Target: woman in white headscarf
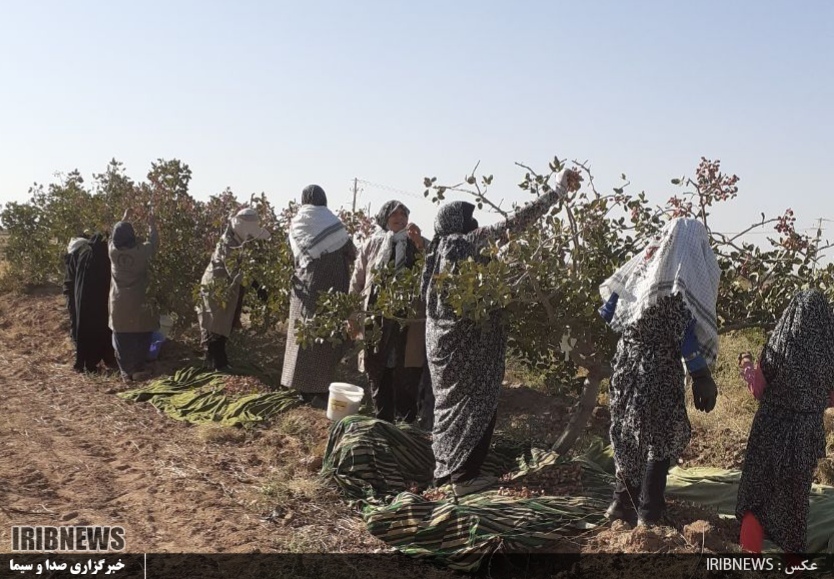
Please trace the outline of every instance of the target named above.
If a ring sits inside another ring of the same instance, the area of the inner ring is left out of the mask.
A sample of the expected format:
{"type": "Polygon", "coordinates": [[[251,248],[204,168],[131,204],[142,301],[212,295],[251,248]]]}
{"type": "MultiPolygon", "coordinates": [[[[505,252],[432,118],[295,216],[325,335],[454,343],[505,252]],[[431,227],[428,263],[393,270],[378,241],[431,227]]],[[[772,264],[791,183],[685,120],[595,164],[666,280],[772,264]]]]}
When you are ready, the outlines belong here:
{"type": "Polygon", "coordinates": [[[290,224],[289,239],[294,256],[296,268],[292,281],[286,346],[281,385],[298,390],[306,401],[315,407],[322,408],[326,406],[326,395],[337,365],[343,354],[343,349],[325,342],[313,344],[303,349],[296,340],[296,324],[312,317],[315,313],[318,295],[331,290],[344,293],[348,291],[351,266],[356,256],[356,248],[341,221],[327,207],[326,193],[319,185],[311,185],[302,190],[302,205],[290,224]]]}
{"type": "Polygon", "coordinates": [[[690,442],[691,430],[685,404],[683,359],[692,378],[694,403],[698,410],[709,412],[715,407],[717,390],[709,369],[716,359],[718,345],[716,305],[720,271],[705,227],[699,220],[680,218],[671,221],[653,241],[599,287],[605,305],[599,310],[604,320],[621,335],[614,361],[609,390],[611,421],[610,433],[616,465],[617,477],[614,499],[605,516],[647,526],[660,522],[665,506],[665,488],[668,469],[690,442]]]}
{"type": "MultiPolygon", "coordinates": [[[[420,394],[419,389],[426,359],[425,350],[425,320],[413,321],[402,327],[397,320],[383,318],[377,321],[381,323],[381,337],[378,344],[367,347],[360,355],[360,369],[365,371],[370,382],[376,417],[391,422],[400,419],[410,423],[417,418],[420,394]]],[[[379,230],[363,244],[356,261],[350,287],[351,293],[360,293],[364,296],[363,307],[367,312],[376,300],[380,284],[377,273],[383,268],[392,267],[394,273],[414,268],[418,254],[423,252],[429,241],[422,237],[419,227],[409,221],[410,210],[398,200],[390,200],[382,206],[376,217],[379,230]]],[[[423,308],[420,317],[425,318],[423,308]]]]}
{"type": "MultiPolygon", "coordinates": [[[[198,319],[201,331],[201,344],[204,350],[207,366],[214,370],[229,371],[229,365],[226,349],[226,343],[239,316],[243,296],[241,262],[241,250],[248,241],[271,238],[269,232],[260,227],[258,214],[253,208],[241,209],[232,219],[218,242],[201,280],[201,298],[198,308],[198,319]]],[[[266,298],[265,290],[253,282],[252,287],[257,290],[262,300],[266,298]]]]}

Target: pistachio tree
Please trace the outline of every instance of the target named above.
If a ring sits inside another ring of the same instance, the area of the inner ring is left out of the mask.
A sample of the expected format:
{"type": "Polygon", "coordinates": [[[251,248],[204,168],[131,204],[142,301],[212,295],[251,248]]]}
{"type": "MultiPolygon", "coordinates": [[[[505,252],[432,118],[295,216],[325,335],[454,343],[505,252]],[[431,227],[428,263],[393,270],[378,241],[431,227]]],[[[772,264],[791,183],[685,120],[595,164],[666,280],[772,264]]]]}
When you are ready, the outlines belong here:
{"type": "MultiPolygon", "coordinates": [[[[672,217],[685,216],[699,219],[705,224],[722,271],[717,308],[720,332],[751,326],[768,327],[774,324],[792,296],[799,290],[813,286],[832,296],[834,266],[823,259],[830,244],[819,235],[812,237],[798,232],[792,210],[771,218],[763,216],[732,236],[711,229],[710,213],[716,206],[737,198],[739,177],[722,172],[720,162],[702,158],[693,175],[670,180],[677,192],[660,203],[652,202],[646,192],[632,193],[626,174],[610,190],[599,187],[587,162],[566,162],[555,157],[542,172],[517,163],[523,175],[517,186],[532,198],[549,192],[554,174],[568,164],[584,174],[584,185],[523,233],[483,250],[491,259],[462,262],[453,276],[442,272],[434,282],[447,286],[446,295],[459,316],[484,321],[490,311],[501,311],[509,330],[510,356],[546,375],[549,382],[580,393],[569,425],[554,447],[561,452],[567,451],[583,430],[596,401],[600,380],[608,375],[618,336],[604,324],[597,311],[601,303],[598,287],[615,270],[642,249],[672,217]],[[772,231],[764,245],[753,244],[744,235],[759,230],[772,231]]],[[[304,340],[342,341],[348,338],[343,321],[358,311],[372,328],[383,318],[405,320],[416,315],[421,272],[379,273],[380,299],[366,312],[357,296],[331,293],[320,298],[317,314],[306,327],[299,328],[304,340]]],[[[477,168],[457,183],[441,184],[435,176],[424,179],[425,195],[438,204],[454,196],[470,200],[479,207],[507,217],[515,208],[505,208],[493,191],[493,176],[476,174],[477,168]]],[[[372,340],[379,334],[371,331],[365,339],[372,340]]]]}

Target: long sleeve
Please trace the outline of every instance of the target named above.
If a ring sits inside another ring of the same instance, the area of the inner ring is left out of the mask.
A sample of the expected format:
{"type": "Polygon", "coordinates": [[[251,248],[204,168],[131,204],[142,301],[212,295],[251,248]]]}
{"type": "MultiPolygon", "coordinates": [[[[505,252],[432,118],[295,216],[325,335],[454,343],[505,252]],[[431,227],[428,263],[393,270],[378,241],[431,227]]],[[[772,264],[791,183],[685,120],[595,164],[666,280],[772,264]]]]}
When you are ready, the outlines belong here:
{"type": "Polygon", "coordinates": [[[66,303],[70,318],[70,331],[71,335],[75,340],[77,324],[77,315],[75,303],[75,287],[76,265],[75,255],[69,254],[66,257],[66,267],[65,276],[63,284],[63,293],[66,297],[66,303]]]}
{"type": "Polygon", "coordinates": [[[707,367],[707,363],[700,353],[700,346],[695,333],[696,320],[692,317],[685,331],[681,346],[681,352],[686,364],[689,374],[707,367]]]}
{"type": "Polygon", "coordinates": [[[75,264],[71,254],[67,254],[65,257],[65,275],[62,287],[62,294],[65,295],[69,299],[73,296],[74,292],[75,264]]]}
{"type": "Polygon", "coordinates": [[[349,290],[350,293],[361,294],[364,290],[366,284],[366,280],[368,263],[368,256],[370,244],[370,240],[368,240],[361,248],[354,263],[354,268],[351,279],[349,290]]]}
{"type": "Polygon", "coordinates": [[[358,253],[356,246],[353,241],[354,240],[349,239],[343,247],[344,254],[349,267],[354,263],[357,257],[358,253]]]}
{"type": "Polygon", "coordinates": [[[600,307],[598,311],[601,316],[606,323],[606,324],[610,324],[615,314],[619,296],[615,291],[610,297],[608,301],[601,307],[600,307]]]}
{"type": "Polygon", "coordinates": [[[510,217],[496,224],[479,228],[469,234],[473,243],[485,243],[489,241],[500,241],[506,238],[508,233],[517,233],[524,230],[541,217],[558,201],[566,196],[566,192],[560,185],[556,187],[523,207],[510,217]]]}

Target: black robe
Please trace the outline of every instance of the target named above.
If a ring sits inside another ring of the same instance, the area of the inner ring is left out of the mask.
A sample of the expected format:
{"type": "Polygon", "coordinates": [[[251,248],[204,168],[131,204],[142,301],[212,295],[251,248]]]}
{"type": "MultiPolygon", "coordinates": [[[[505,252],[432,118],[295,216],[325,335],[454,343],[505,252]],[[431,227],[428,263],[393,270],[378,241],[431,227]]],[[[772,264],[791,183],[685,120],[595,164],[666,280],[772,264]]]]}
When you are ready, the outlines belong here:
{"type": "Polygon", "coordinates": [[[102,235],[98,234],[92,237],[88,244],[66,256],[66,272],[62,291],[66,297],[71,323],[71,335],[76,347],[76,356],[74,367],[76,371],[94,371],[102,360],[108,365],[114,365],[115,361],[110,330],[108,326],[108,308],[111,273],[107,244],[102,235]]]}

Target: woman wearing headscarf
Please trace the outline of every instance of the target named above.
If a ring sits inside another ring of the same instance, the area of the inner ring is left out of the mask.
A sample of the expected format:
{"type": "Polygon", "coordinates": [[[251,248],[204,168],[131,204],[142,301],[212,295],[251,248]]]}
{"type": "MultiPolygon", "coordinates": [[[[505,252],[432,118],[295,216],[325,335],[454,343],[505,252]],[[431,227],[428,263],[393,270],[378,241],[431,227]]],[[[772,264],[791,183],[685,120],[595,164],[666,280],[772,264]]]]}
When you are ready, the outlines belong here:
{"type": "Polygon", "coordinates": [[[112,344],[112,333],[108,326],[108,298],[110,289],[111,267],[106,240],[102,234],[98,233],[87,239],[82,237],[73,239],[69,244],[66,259],[66,272],[63,286],[71,321],[71,336],[76,348],[76,354],[73,368],[78,372],[95,372],[102,361],[108,366],[115,366],[116,362],[112,344]]]}
{"type": "MultiPolygon", "coordinates": [[[[223,235],[218,242],[201,280],[200,301],[198,308],[198,319],[201,331],[201,344],[205,353],[206,364],[210,369],[220,371],[229,371],[229,364],[226,349],[226,343],[240,316],[244,294],[242,286],[243,273],[241,269],[242,249],[245,244],[253,240],[262,240],[271,238],[269,232],[260,227],[258,212],[251,208],[243,208],[230,221],[223,235]]],[[[267,296],[264,288],[254,281],[250,286],[258,291],[258,296],[265,300],[267,296]]]]}
{"type": "Polygon", "coordinates": [[[557,176],[557,186],[524,207],[507,219],[491,226],[479,227],[473,216],[475,205],[457,200],[446,204],[439,209],[435,222],[435,236],[428,250],[423,272],[422,292],[427,308],[427,356],[435,398],[434,422],[432,444],[436,464],[434,476],[438,485],[449,485],[454,496],[462,496],[479,491],[494,483],[495,479],[481,475],[480,470],[488,451],[495,424],[499,394],[504,375],[507,332],[499,311],[492,311],[483,325],[470,319],[458,316],[449,302],[446,289],[435,282],[437,275],[448,272],[454,275],[460,262],[471,259],[480,261],[488,259],[481,252],[491,243],[505,240],[508,234],[522,231],[546,213],[550,207],[565,197],[565,189],[578,187],[579,177],[574,171],[564,170],[557,176]]]}
{"type": "Polygon", "coordinates": [[[342,222],[327,207],[326,193],[319,185],[309,185],[302,192],[300,209],[289,225],[289,239],[295,261],[295,271],[292,282],[286,346],[281,385],[298,390],[304,399],[316,407],[322,408],[326,407],[326,395],[336,367],[343,353],[343,349],[324,342],[301,348],[297,341],[295,332],[296,324],[314,316],[319,295],[330,290],[346,293],[349,287],[351,266],[356,256],[356,249],[342,222]]]}
{"type": "Polygon", "coordinates": [[[130,214],[127,209],[122,220],[115,225],[109,247],[109,255],[111,263],[110,308],[110,322],[116,354],[123,380],[143,380],[151,377],[151,372],[145,370],[145,362],[151,343],[152,333],[159,328],[159,316],[147,299],[150,261],[158,250],[159,240],[153,212],[148,217],[149,230],[148,241],[141,243],[137,240],[133,226],[128,220],[130,214]]]}
{"type": "Polygon", "coordinates": [[[834,406],[834,319],[830,305],[822,294],[814,289],[798,293],[786,308],[763,350],[758,367],[754,367],[749,352],[740,357],[740,365],[751,391],[760,403],[751,427],[739,489],[736,516],[741,522],[740,544],[745,550],[760,553],[765,535],[787,553],[806,553],[809,494],[818,460],[826,455],[824,412],[827,406],[834,406]]]}
{"type": "MultiPolygon", "coordinates": [[[[360,369],[365,371],[370,382],[376,417],[391,422],[398,418],[410,423],[416,421],[418,410],[418,391],[425,363],[425,320],[413,321],[403,326],[397,320],[383,318],[376,321],[381,324],[381,337],[378,344],[367,347],[360,355],[360,369]]],[[[374,305],[380,288],[379,271],[390,267],[395,275],[399,272],[414,267],[418,254],[424,250],[429,241],[422,237],[419,227],[409,221],[410,210],[399,201],[391,200],[382,206],[376,217],[379,230],[363,244],[356,261],[350,287],[350,292],[362,294],[364,298],[363,309],[368,312],[374,305]]]]}
{"type": "Polygon", "coordinates": [[[646,525],[656,524],[661,520],[665,506],[665,491],[668,469],[690,442],[691,430],[685,403],[683,358],[692,380],[695,408],[708,413],[716,406],[717,389],[708,367],[716,360],[718,345],[716,306],[720,270],[711,247],[707,230],[701,222],[693,219],[678,218],[671,221],[653,241],[600,286],[600,292],[605,304],[599,312],[612,328],[621,334],[614,360],[609,392],[611,420],[610,435],[614,452],[617,478],[613,501],[606,513],[606,517],[646,525]]]}

